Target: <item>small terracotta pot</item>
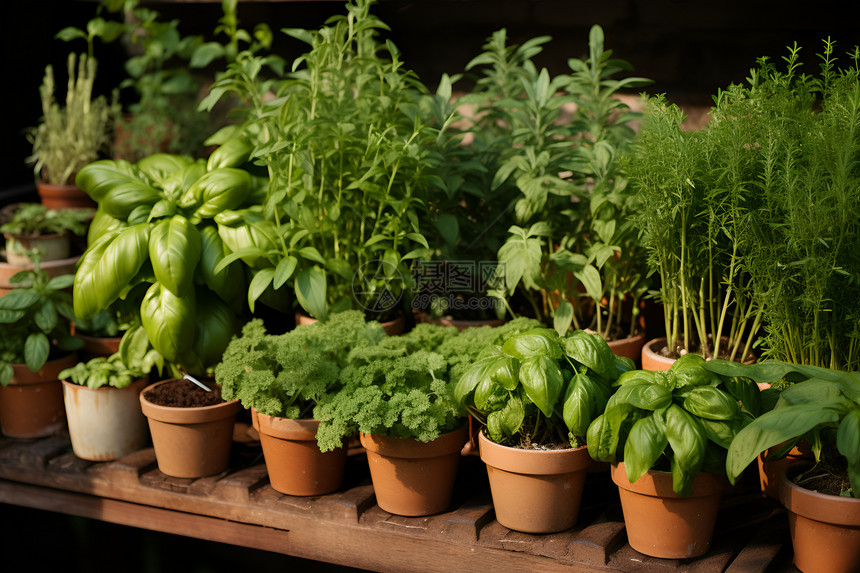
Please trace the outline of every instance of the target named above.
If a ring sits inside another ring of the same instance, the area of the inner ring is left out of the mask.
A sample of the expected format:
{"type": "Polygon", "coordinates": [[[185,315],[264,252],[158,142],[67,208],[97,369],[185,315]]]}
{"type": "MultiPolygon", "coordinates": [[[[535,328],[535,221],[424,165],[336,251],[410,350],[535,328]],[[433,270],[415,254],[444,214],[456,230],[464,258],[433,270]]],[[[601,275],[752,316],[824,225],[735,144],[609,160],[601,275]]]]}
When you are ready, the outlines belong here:
{"type": "Polygon", "coordinates": [[[342,485],[347,454],[347,450],[343,447],[324,453],[320,451],[316,441],[316,432],[320,422],[316,420],[298,420],[270,416],[257,412],[256,416],[259,426],[260,438],[271,485],[275,490],[288,495],[299,496],[311,496],[322,495],[336,490],[342,485]]]}
{"type": "Polygon", "coordinates": [[[758,456],[757,460],[759,471],[760,488],[765,496],[775,500],[779,501],[780,476],[784,470],[788,468],[790,464],[800,461],[809,461],[814,459],[811,449],[811,444],[804,440],[792,449],[784,458],[776,460],[769,460],[768,455],[778,450],[780,446],[770,448],[758,456]]]}
{"type": "Polygon", "coordinates": [[[558,532],[571,528],[576,523],[586,477],[593,463],[586,447],[565,450],[545,451],[519,449],[496,444],[479,432],[480,458],[486,463],[496,518],[501,525],[517,531],[540,534],[558,532]]]}
{"type": "Polygon", "coordinates": [[[446,511],[450,503],[459,463],[460,451],[468,440],[468,427],[465,425],[458,429],[443,435],[427,444],[406,438],[393,438],[385,435],[360,433],[360,441],[366,452],[377,503],[381,509],[393,514],[405,516],[426,516],[446,511]]]}
{"type": "Polygon", "coordinates": [[[682,559],[700,556],[709,550],[719,507],[721,494],[731,486],[726,478],[702,472],[693,479],[692,494],[688,497],[680,497],[672,489],[672,473],[649,471],[634,484],[629,483],[623,462],[611,467],[612,480],[618,486],[629,544],[635,550],[646,555],[663,558],[682,559]]]}
{"type": "MultiPolygon", "coordinates": [[[[14,275],[23,270],[33,270],[35,266],[31,263],[23,267],[15,266],[4,261],[0,263],[0,297],[17,288],[22,288],[29,285],[19,283],[15,285],[9,281],[14,275]]],[[[81,258],[76,256],[56,261],[48,261],[40,264],[40,269],[46,273],[51,278],[62,275],[75,273],[77,261],[81,258]]]]}
{"type": "Polygon", "coordinates": [[[123,336],[111,337],[99,337],[76,333],[75,337],[83,340],[84,344],[78,352],[81,360],[84,361],[97,357],[107,357],[119,351],[119,346],[123,336]]]}
{"type": "Polygon", "coordinates": [[[66,413],[73,450],[77,457],[92,461],[108,461],[118,459],[136,451],[146,444],[148,437],[146,420],[142,413],[138,394],[148,383],[148,379],[141,379],[124,388],[116,388],[108,386],[93,389],[66,381],[62,382],[66,413]]]}
{"type": "Polygon", "coordinates": [[[64,357],[49,361],[36,373],[31,372],[24,364],[12,364],[13,376],[7,386],[0,386],[0,426],[5,436],[15,438],[36,438],[51,435],[65,426],[65,413],[62,386],[59,380],[59,372],[77,364],[77,355],[73,353],[64,357]]]}
{"type": "MultiPolygon", "coordinates": [[[[383,328],[388,335],[392,336],[401,334],[405,331],[406,323],[405,315],[401,315],[393,320],[381,323],[383,328]]],[[[295,313],[295,322],[297,326],[304,325],[309,325],[317,322],[317,319],[299,312],[295,313]]]]}
{"type": "Polygon", "coordinates": [[[783,470],[780,479],[780,499],[787,509],[794,554],[794,565],[804,573],[855,573],[860,570],[860,499],[856,498],[822,494],[803,488],[793,483],[783,470]]]}
{"type": "MultiPolygon", "coordinates": [[[[154,404],[146,399],[146,392],[141,392],[139,398],[143,414],[147,417],[159,470],[166,475],[184,478],[196,478],[222,473],[228,466],[235,418],[241,407],[237,399],[206,407],[171,407],[154,404]]],[[[156,383],[151,388],[176,381],[172,379],[156,383]]]]}
{"type": "Polygon", "coordinates": [[[75,185],[58,185],[37,181],[37,191],[40,197],[40,201],[46,208],[55,210],[76,208],[81,209],[85,208],[90,209],[95,209],[98,205],[89,196],[75,185]]]}
{"type": "Polygon", "coordinates": [[[662,337],[651,340],[644,344],[641,350],[641,366],[643,370],[656,371],[667,371],[675,361],[676,359],[663,356],[657,351],[666,345],[666,338],[662,337]]]}
{"type": "Polygon", "coordinates": [[[621,339],[606,342],[615,355],[619,357],[625,357],[634,361],[634,363],[639,363],[642,357],[642,351],[645,341],[645,332],[640,332],[639,334],[621,339]]]}
{"type": "Polygon", "coordinates": [[[19,267],[25,267],[33,263],[26,252],[31,249],[39,249],[42,254],[41,262],[54,261],[66,259],[70,256],[70,241],[68,233],[54,233],[36,236],[16,235],[4,233],[6,241],[6,260],[11,265],[19,267]]]}

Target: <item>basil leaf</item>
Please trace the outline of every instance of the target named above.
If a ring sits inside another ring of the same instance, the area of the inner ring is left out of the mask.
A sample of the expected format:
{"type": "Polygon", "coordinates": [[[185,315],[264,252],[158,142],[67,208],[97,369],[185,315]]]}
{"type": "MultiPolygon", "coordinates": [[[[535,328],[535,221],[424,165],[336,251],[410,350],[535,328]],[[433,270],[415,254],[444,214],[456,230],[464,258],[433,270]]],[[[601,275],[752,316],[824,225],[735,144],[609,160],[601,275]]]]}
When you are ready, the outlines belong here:
{"type": "Polygon", "coordinates": [[[704,459],[704,452],[706,445],[706,438],[703,430],[697,420],[682,408],[673,403],[666,411],[665,420],[665,433],[673,452],[673,459],[684,471],[694,475],[699,472],[704,459]]]}
{"type": "Polygon", "coordinates": [[[735,399],[728,394],[716,388],[709,386],[698,386],[685,393],[683,406],[689,412],[701,418],[716,420],[726,420],[737,419],[741,416],[740,409],[735,399]]]}
{"type": "Polygon", "coordinates": [[[156,279],[160,283],[178,297],[184,296],[192,287],[194,274],[201,255],[202,247],[200,234],[196,227],[181,215],[175,215],[171,218],[162,220],[152,230],[149,242],[149,256],[156,279]]]}
{"type": "Polygon", "coordinates": [[[614,380],[618,374],[615,365],[615,355],[602,337],[596,334],[591,334],[578,329],[560,341],[567,356],[592,370],[602,377],[608,380],[614,380]]]}
{"type": "Polygon", "coordinates": [[[169,362],[179,363],[184,353],[193,347],[196,325],[195,296],[195,289],[191,289],[182,297],[177,297],[168,289],[159,283],[155,283],[148,289],[141,306],[141,321],[152,346],[169,362]]]}
{"type": "Polygon", "coordinates": [[[652,468],[665,449],[668,443],[668,439],[661,425],[656,422],[654,416],[647,416],[634,423],[629,432],[624,449],[624,459],[625,469],[630,483],[636,483],[646,472],[652,468]]]}
{"type": "Polygon", "coordinates": [[[516,335],[506,340],[502,346],[502,352],[510,356],[521,360],[532,357],[541,356],[556,359],[560,358],[562,354],[562,350],[558,343],[558,338],[556,332],[550,329],[534,329],[516,335]]]}
{"type": "Polygon", "coordinates": [[[528,397],[546,417],[551,417],[555,405],[561,392],[563,384],[562,374],[556,361],[546,356],[534,356],[521,361],[519,377],[528,397]]]}

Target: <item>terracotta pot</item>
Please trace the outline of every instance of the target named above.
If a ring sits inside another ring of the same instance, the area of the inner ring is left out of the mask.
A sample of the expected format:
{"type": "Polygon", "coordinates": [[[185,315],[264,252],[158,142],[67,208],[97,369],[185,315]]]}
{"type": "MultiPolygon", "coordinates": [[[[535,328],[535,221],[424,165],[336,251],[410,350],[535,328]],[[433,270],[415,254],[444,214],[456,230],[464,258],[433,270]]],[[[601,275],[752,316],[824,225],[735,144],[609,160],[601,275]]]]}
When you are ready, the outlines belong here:
{"type": "Polygon", "coordinates": [[[623,462],[611,467],[612,480],[618,486],[629,544],[635,550],[646,555],[663,558],[681,559],[701,556],[709,550],[720,502],[721,493],[730,487],[727,478],[701,472],[693,481],[692,494],[688,497],[680,497],[672,489],[672,473],[649,471],[633,485],[629,483],[623,462]]]}
{"type": "Polygon", "coordinates": [[[26,267],[32,263],[26,252],[31,249],[39,249],[42,253],[41,261],[46,262],[67,259],[70,254],[70,241],[68,233],[54,233],[36,236],[16,235],[4,233],[6,240],[6,259],[9,264],[18,267],[26,267]]]}
{"type": "Polygon", "coordinates": [[[804,440],[796,446],[783,458],[776,460],[769,460],[767,456],[777,451],[780,446],[770,448],[758,456],[757,460],[759,471],[760,488],[765,496],[773,499],[779,501],[779,487],[781,473],[793,463],[800,461],[805,461],[814,459],[811,448],[811,444],[804,440]]]}
{"type": "Polygon", "coordinates": [[[288,495],[299,496],[311,496],[322,495],[336,490],[342,485],[347,454],[346,448],[342,447],[329,452],[322,453],[316,443],[316,432],[320,422],[316,420],[298,420],[270,416],[257,412],[256,416],[259,426],[260,438],[271,485],[275,490],[288,495]]]}
{"type": "Polygon", "coordinates": [[[642,356],[642,351],[645,341],[645,333],[641,332],[633,336],[607,342],[610,348],[616,356],[629,358],[638,364],[641,360],[642,356]]]}
{"type": "Polygon", "coordinates": [[[524,450],[496,444],[479,432],[480,457],[486,464],[496,518],[501,525],[517,531],[540,534],[558,532],[571,528],[576,523],[586,477],[593,463],[586,447],[553,451],[524,450]]]}
{"type": "Polygon", "coordinates": [[[465,425],[458,429],[443,435],[427,444],[406,438],[394,438],[382,435],[360,433],[360,441],[366,452],[378,506],[389,513],[406,516],[423,516],[443,512],[450,504],[460,456],[460,451],[468,440],[468,427],[465,425]]]}
{"type": "Polygon", "coordinates": [[[60,371],[73,366],[77,363],[77,355],[73,353],[64,357],[49,361],[36,373],[31,372],[24,364],[12,364],[13,376],[7,386],[0,386],[0,426],[5,436],[16,438],[36,438],[50,435],[65,427],[65,413],[62,387],[58,377],[60,371]]]}
{"type": "Polygon", "coordinates": [[[497,327],[504,324],[506,320],[500,319],[466,320],[458,319],[449,316],[445,316],[437,318],[432,317],[426,313],[422,312],[416,314],[416,321],[423,323],[440,325],[445,326],[453,326],[462,331],[468,328],[486,326],[497,327]]]}
{"type": "Polygon", "coordinates": [[[666,357],[659,354],[659,350],[666,345],[666,337],[651,340],[644,344],[641,351],[641,366],[643,370],[658,371],[667,371],[675,361],[675,359],[666,357]]]}
{"type": "Polygon", "coordinates": [[[148,438],[146,420],[142,413],[138,394],[148,383],[148,379],[141,379],[124,388],[104,387],[93,389],[66,381],[62,382],[66,413],[73,450],[77,457],[92,461],[108,461],[118,459],[134,452],[146,445],[148,438]]]}
{"type": "MultiPolygon", "coordinates": [[[[14,284],[9,281],[14,275],[23,270],[33,270],[34,266],[30,263],[23,267],[15,266],[4,261],[0,263],[0,298],[15,288],[22,288],[32,286],[28,284],[14,284]]],[[[62,275],[75,273],[77,263],[80,257],[78,256],[56,261],[48,261],[40,264],[40,269],[46,273],[51,278],[62,275]]]]}
{"type": "Polygon", "coordinates": [[[784,469],[780,477],[780,499],[787,509],[794,554],[794,565],[804,573],[855,573],[860,570],[860,499],[856,498],[822,494],[801,487],[790,481],[784,469]]]}
{"type": "Polygon", "coordinates": [[[85,208],[90,209],[95,209],[98,205],[87,194],[74,185],[58,185],[37,181],[37,191],[40,197],[41,202],[46,208],[58,210],[63,209],[85,208]]]}
{"type": "MultiPolygon", "coordinates": [[[[143,414],[147,417],[159,470],[169,476],[185,478],[197,478],[220,473],[228,467],[235,418],[241,407],[237,399],[206,407],[171,407],[154,404],[146,399],[146,392],[141,392],[139,398],[143,414]]],[[[165,380],[150,387],[171,383],[176,380],[165,380]]]]}
{"type": "MultiPolygon", "coordinates": [[[[388,335],[392,336],[401,334],[405,331],[406,323],[405,316],[401,315],[395,319],[381,323],[383,328],[388,335]]],[[[316,318],[311,317],[299,312],[295,313],[295,322],[297,326],[304,325],[309,325],[318,322],[316,318]]]]}
{"type": "Polygon", "coordinates": [[[91,336],[79,333],[75,333],[75,337],[83,340],[84,344],[80,350],[78,351],[82,361],[85,361],[97,357],[107,357],[119,351],[119,346],[123,336],[111,337],[99,337],[91,336]]]}

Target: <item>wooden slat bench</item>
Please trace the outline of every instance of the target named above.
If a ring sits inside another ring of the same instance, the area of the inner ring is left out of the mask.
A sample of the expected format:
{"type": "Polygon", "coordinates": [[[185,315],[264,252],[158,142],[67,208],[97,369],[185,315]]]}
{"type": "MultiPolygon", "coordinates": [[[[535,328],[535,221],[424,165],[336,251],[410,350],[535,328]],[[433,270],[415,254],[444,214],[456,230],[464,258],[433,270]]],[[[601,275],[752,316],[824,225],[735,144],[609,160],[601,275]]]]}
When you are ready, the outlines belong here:
{"type": "Polygon", "coordinates": [[[158,470],[152,448],[146,448],[114,462],[92,463],[74,457],[67,433],[36,440],[0,439],[0,503],[42,509],[120,524],[377,571],[407,572],[606,571],[677,572],[794,572],[785,511],[775,502],[761,497],[751,480],[724,497],[712,548],[704,557],[690,560],[664,560],[645,556],[632,549],[627,542],[616,488],[605,471],[589,474],[577,525],[568,531],[547,535],[531,535],[508,530],[495,520],[485,468],[475,455],[462,459],[455,496],[449,512],[425,518],[407,518],[388,514],[376,505],[365,457],[360,448],[350,454],[344,486],[334,494],[309,498],[286,496],[271,489],[257,442],[234,442],[230,470],[217,476],[191,480],[167,477],[158,470]]]}

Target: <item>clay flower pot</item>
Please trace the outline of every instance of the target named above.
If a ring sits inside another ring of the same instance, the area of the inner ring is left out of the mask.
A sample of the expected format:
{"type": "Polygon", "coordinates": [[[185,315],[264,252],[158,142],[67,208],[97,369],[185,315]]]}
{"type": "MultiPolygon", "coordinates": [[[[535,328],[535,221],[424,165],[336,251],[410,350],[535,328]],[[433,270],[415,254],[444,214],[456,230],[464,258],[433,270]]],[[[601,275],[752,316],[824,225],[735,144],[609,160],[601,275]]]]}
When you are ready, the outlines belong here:
{"type": "MultiPolygon", "coordinates": [[[[196,478],[222,473],[228,466],[235,418],[241,406],[237,400],[201,407],[174,407],[158,405],[146,400],[147,391],[141,392],[139,398],[143,414],[147,417],[159,470],[166,475],[184,478],[196,478]]],[[[150,386],[149,390],[163,384],[168,384],[176,380],[166,380],[150,386]]]]}
{"type": "Polygon", "coordinates": [[[709,550],[719,507],[721,494],[731,486],[726,478],[702,472],[694,478],[691,496],[687,497],[678,496],[672,489],[672,473],[649,471],[634,484],[629,483],[623,462],[611,467],[612,480],[618,486],[629,544],[635,550],[646,555],[663,558],[682,559],[700,556],[709,550]]]}
{"type": "Polygon", "coordinates": [[[780,499],[787,509],[794,553],[794,565],[804,573],[848,573],[860,571],[860,499],[856,498],[822,494],[798,486],[789,479],[784,469],[780,478],[780,499]]]}
{"type": "Polygon", "coordinates": [[[421,312],[416,315],[417,322],[431,324],[446,326],[455,326],[460,332],[468,328],[487,326],[496,327],[503,325],[506,321],[502,319],[478,319],[474,320],[458,319],[451,316],[444,316],[435,318],[424,312],[421,312]]]}
{"type": "MultiPolygon", "coordinates": [[[[28,285],[17,284],[10,282],[12,277],[19,272],[23,270],[33,270],[35,266],[31,263],[23,267],[14,266],[4,261],[0,261],[0,297],[4,296],[16,288],[21,288],[28,285]]],[[[40,265],[41,270],[45,272],[52,278],[66,274],[74,274],[76,269],[76,265],[80,257],[76,256],[60,260],[43,262],[40,265]]]]}
{"type": "Polygon", "coordinates": [[[324,453],[320,451],[316,441],[316,432],[320,422],[316,420],[302,420],[274,417],[257,412],[255,417],[259,426],[260,439],[272,488],[284,494],[296,496],[311,496],[322,495],[337,490],[342,484],[347,455],[347,451],[344,447],[324,453]]]}
{"type": "MultiPolygon", "coordinates": [[[[389,336],[399,335],[405,332],[406,324],[406,319],[404,315],[401,315],[393,320],[381,323],[382,327],[389,336]]],[[[295,312],[295,322],[296,326],[307,325],[317,322],[317,319],[304,314],[300,312],[295,312]]]]}
{"type": "Polygon", "coordinates": [[[666,345],[666,338],[662,337],[651,340],[644,344],[641,350],[641,366],[643,370],[656,371],[667,371],[675,361],[675,359],[666,357],[659,354],[659,350],[666,345]]]}
{"type": "Polygon", "coordinates": [[[26,267],[32,263],[26,252],[31,249],[38,249],[43,253],[41,262],[56,261],[69,258],[70,252],[70,239],[68,233],[54,233],[35,236],[23,235],[3,234],[6,239],[6,259],[9,264],[18,267],[26,267]]]}
{"type": "Polygon", "coordinates": [[[123,336],[111,337],[99,337],[87,335],[80,333],[75,333],[75,337],[83,340],[84,344],[78,352],[83,362],[96,357],[107,357],[119,351],[119,346],[123,336]]]}
{"type": "Polygon", "coordinates": [[[141,379],[124,388],[105,386],[95,389],[64,381],[62,382],[66,413],[73,450],[77,457],[92,461],[108,461],[118,459],[134,452],[146,445],[148,438],[146,420],[142,413],[138,394],[148,383],[148,379],[141,379]]]}
{"type": "Polygon", "coordinates": [[[606,342],[615,355],[619,357],[625,357],[630,359],[637,363],[642,359],[642,351],[645,341],[645,333],[641,332],[633,336],[606,342]]]}
{"type": "Polygon", "coordinates": [[[779,494],[781,474],[793,463],[800,461],[810,461],[814,459],[811,448],[811,444],[804,440],[796,446],[783,458],[776,460],[769,460],[768,455],[773,452],[777,451],[781,446],[777,446],[770,448],[758,456],[757,460],[759,471],[760,488],[765,496],[775,500],[779,501],[779,494]]]}
{"type": "Polygon", "coordinates": [[[62,185],[52,184],[41,181],[37,181],[37,191],[40,197],[40,201],[46,208],[55,210],[76,208],[81,209],[85,208],[90,209],[95,209],[98,205],[87,194],[74,185],[62,185]]]}
{"type": "Polygon", "coordinates": [[[486,463],[496,518],[501,525],[517,531],[542,534],[562,531],[570,528],[576,523],[586,477],[593,464],[586,447],[565,450],[545,451],[519,449],[496,444],[479,432],[480,458],[486,463]]]}
{"type": "Polygon", "coordinates": [[[31,372],[25,364],[12,364],[13,376],[7,386],[0,386],[0,426],[5,436],[15,438],[36,438],[51,435],[65,426],[65,413],[62,388],[59,378],[59,372],[77,364],[77,355],[73,353],[55,360],[50,360],[36,373],[31,372]]]}
{"type": "Polygon", "coordinates": [[[460,451],[468,440],[468,427],[465,425],[458,429],[443,435],[431,442],[423,443],[413,439],[388,437],[384,435],[360,433],[360,441],[366,452],[377,503],[381,509],[393,514],[405,516],[424,516],[443,512],[450,504],[459,463],[460,451]]]}

